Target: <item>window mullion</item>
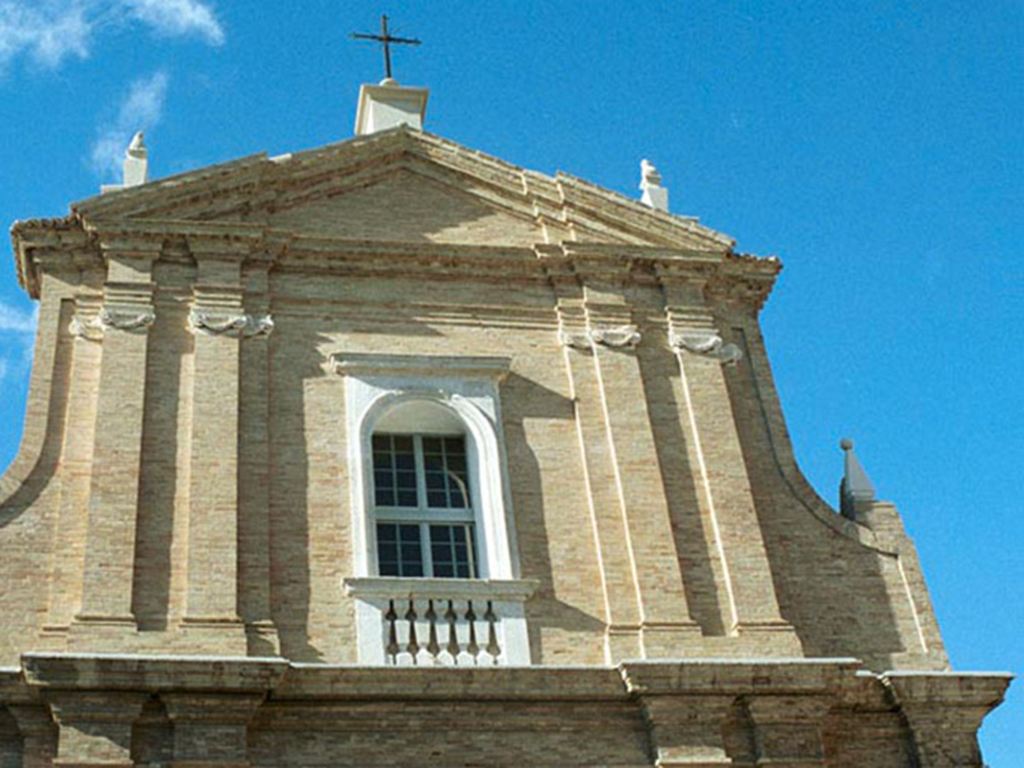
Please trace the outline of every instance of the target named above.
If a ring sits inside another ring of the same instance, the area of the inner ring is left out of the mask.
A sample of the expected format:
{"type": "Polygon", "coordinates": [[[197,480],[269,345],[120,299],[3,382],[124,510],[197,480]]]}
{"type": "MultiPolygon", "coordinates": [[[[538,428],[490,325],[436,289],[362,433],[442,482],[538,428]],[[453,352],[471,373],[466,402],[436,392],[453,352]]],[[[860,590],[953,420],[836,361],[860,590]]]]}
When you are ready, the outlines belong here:
{"type": "Polygon", "coordinates": [[[425,464],[423,455],[422,438],[420,435],[413,436],[414,444],[414,454],[416,473],[417,503],[417,509],[422,512],[426,512],[427,504],[425,473],[425,464]]]}
{"type": "Polygon", "coordinates": [[[429,526],[425,520],[428,516],[427,503],[427,494],[425,474],[425,465],[422,440],[422,435],[414,435],[414,449],[417,484],[417,509],[419,516],[422,559],[424,564],[424,575],[432,578],[434,574],[429,537],[429,526]]]}
{"type": "Polygon", "coordinates": [[[432,558],[432,549],[430,541],[430,527],[428,522],[424,521],[420,523],[421,531],[421,546],[423,554],[424,570],[424,576],[434,578],[434,570],[432,558]]]}
{"type": "Polygon", "coordinates": [[[476,567],[475,558],[476,560],[474,530],[472,525],[467,525],[464,527],[466,539],[470,578],[478,578],[479,574],[476,567]]]}

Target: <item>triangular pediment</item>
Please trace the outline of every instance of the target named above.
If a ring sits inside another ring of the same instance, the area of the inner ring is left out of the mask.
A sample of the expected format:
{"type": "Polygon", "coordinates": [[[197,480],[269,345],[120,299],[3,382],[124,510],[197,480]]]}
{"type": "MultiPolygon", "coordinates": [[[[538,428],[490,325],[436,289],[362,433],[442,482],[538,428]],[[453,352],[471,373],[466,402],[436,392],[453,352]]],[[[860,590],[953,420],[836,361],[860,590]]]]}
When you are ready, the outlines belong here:
{"type": "Polygon", "coordinates": [[[136,220],[246,223],[322,238],[516,246],[568,242],[645,245],[729,252],[733,240],[698,224],[696,220],[652,210],[637,201],[561,173],[553,177],[529,171],[439,137],[402,126],[395,129],[296,154],[273,158],[257,155],[85,200],[73,205],[73,212],[86,221],[136,220]]]}
{"type": "Polygon", "coordinates": [[[482,200],[474,194],[427,178],[405,168],[396,168],[370,184],[268,213],[264,222],[274,228],[309,236],[371,241],[429,242],[485,245],[496,244],[528,247],[543,240],[543,235],[535,223],[526,217],[514,215],[482,200]]]}

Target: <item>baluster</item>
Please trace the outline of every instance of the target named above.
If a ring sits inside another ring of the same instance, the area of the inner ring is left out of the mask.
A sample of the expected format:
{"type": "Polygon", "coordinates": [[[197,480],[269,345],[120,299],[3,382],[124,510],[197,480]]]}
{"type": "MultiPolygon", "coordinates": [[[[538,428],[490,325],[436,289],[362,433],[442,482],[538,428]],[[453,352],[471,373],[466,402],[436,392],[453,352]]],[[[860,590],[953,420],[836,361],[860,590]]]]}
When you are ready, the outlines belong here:
{"type": "Polygon", "coordinates": [[[466,601],[455,600],[456,626],[459,649],[456,659],[456,664],[460,666],[475,666],[475,652],[471,651],[471,645],[475,645],[474,627],[472,621],[468,621],[468,614],[472,612],[471,604],[466,601]]]}
{"type": "Polygon", "coordinates": [[[428,608],[425,614],[425,618],[428,624],[429,640],[426,649],[432,663],[437,663],[441,648],[438,639],[437,615],[434,609],[434,602],[431,598],[428,602],[428,608]]]}
{"type": "Polygon", "coordinates": [[[384,617],[387,625],[387,632],[388,642],[386,648],[386,662],[393,664],[397,664],[397,656],[399,652],[399,645],[397,637],[396,625],[397,615],[394,604],[394,600],[389,600],[388,609],[384,617]]]}
{"type": "Polygon", "coordinates": [[[416,636],[415,621],[417,617],[413,602],[410,598],[408,608],[399,624],[399,639],[400,651],[396,658],[396,664],[405,666],[416,664],[416,657],[419,647],[416,636]]]}
{"type": "Polygon", "coordinates": [[[472,601],[467,601],[468,607],[465,616],[469,631],[469,640],[467,646],[467,651],[472,657],[472,664],[475,665],[479,663],[480,648],[477,639],[477,616],[474,611],[472,601]]]}
{"type": "Polygon", "coordinates": [[[452,600],[447,600],[447,609],[444,615],[445,625],[447,633],[447,639],[441,659],[443,663],[451,665],[457,664],[460,647],[457,628],[457,615],[452,600]]]}
{"type": "Polygon", "coordinates": [[[433,625],[426,615],[427,611],[424,606],[422,600],[416,601],[415,636],[418,643],[414,655],[414,664],[430,666],[434,664],[434,656],[428,649],[432,636],[433,625]]]}
{"type": "Polygon", "coordinates": [[[490,657],[490,662],[496,666],[499,662],[499,658],[501,654],[501,648],[498,641],[497,630],[498,618],[494,610],[492,601],[487,600],[487,608],[483,618],[486,623],[487,641],[486,652],[490,657]]]}

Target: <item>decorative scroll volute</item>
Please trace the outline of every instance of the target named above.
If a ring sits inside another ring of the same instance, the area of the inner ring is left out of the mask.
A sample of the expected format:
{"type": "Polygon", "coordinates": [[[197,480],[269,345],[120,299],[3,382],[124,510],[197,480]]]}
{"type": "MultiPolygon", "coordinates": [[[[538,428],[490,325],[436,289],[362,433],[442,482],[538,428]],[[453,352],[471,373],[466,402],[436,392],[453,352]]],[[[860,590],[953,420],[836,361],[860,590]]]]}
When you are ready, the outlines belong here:
{"type": "Polygon", "coordinates": [[[223,312],[212,312],[193,308],[190,312],[188,320],[189,329],[194,333],[199,333],[207,335],[222,335],[240,338],[269,335],[274,330],[274,322],[270,313],[259,316],[247,314],[235,314],[223,312]]]}

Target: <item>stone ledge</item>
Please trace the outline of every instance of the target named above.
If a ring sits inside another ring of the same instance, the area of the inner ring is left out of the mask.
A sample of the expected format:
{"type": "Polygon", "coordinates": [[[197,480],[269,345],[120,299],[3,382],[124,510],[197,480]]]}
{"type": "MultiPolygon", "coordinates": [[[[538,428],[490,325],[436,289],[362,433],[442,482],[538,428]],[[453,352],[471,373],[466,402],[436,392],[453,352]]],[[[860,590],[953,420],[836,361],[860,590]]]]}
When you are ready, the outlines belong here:
{"type": "Polygon", "coordinates": [[[531,597],[539,586],[539,581],[535,579],[523,580],[438,579],[424,578],[371,577],[349,577],[342,579],[346,595],[364,599],[417,599],[454,600],[462,599],[475,600],[505,600],[521,602],[531,597]]]}
{"type": "Polygon", "coordinates": [[[672,695],[677,694],[753,695],[778,693],[793,694],[837,693],[845,686],[870,684],[863,677],[859,683],[857,674],[863,663],[854,658],[812,659],[787,659],[693,659],[665,661],[636,660],[623,662],[618,667],[627,690],[632,694],[672,695]]]}
{"type": "Polygon", "coordinates": [[[466,699],[587,700],[626,700],[626,692],[616,668],[607,667],[501,667],[489,668],[328,666],[309,664],[293,664],[283,682],[274,692],[274,699],[290,698],[325,697],[344,699],[466,699]]]}
{"type": "Polygon", "coordinates": [[[28,653],[21,656],[25,681],[30,685],[44,688],[160,691],[171,690],[208,690],[229,692],[264,691],[272,689],[288,670],[288,662],[280,658],[257,658],[202,656],[158,656],[99,654],[28,653]]]}

